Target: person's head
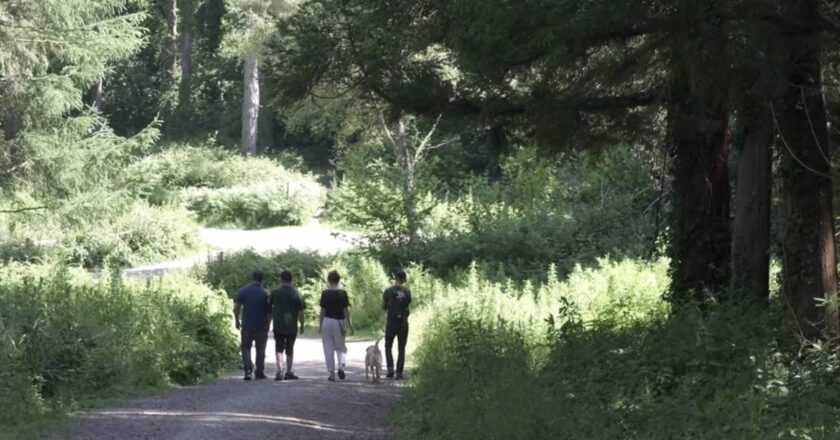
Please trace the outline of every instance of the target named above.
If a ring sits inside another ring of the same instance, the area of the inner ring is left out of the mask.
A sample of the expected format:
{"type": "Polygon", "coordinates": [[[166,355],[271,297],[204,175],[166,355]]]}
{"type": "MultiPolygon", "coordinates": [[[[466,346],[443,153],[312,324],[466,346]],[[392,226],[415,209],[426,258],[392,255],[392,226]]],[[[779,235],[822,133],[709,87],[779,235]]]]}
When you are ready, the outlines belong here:
{"type": "Polygon", "coordinates": [[[327,282],[331,285],[338,285],[338,282],[339,284],[341,278],[338,272],[334,270],[333,270],[328,273],[327,278],[327,282]]]}
{"type": "Polygon", "coordinates": [[[260,270],[254,270],[252,273],[251,277],[252,281],[258,284],[262,284],[264,277],[264,273],[260,270]]]}
{"type": "Polygon", "coordinates": [[[291,283],[293,279],[292,274],[289,270],[285,269],[280,272],[279,277],[281,282],[284,283],[291,283]]]}
{"type": "Polygon", "coordinates": [[[403,270],[398,268],[399,269],[395,269],[392,273],[392,276],[395,283],[395,284],[400,285],[404,284],[406,281],[406,274],[403,270]]]}

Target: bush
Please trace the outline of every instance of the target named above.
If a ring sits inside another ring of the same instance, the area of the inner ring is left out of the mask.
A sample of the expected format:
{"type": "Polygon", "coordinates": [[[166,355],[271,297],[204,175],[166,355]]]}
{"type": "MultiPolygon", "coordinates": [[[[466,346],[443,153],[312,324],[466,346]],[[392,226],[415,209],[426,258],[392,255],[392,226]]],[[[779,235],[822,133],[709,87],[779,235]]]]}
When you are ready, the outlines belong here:
{"type": "Polygon", "coordinates": [[[11,266],[4,269],[0,279],[0,391],[0,428],[7,432],[72,409],[89,399],[104,397],[126,390],[146,389],[172,383],[190,384],[230,367],[237,357],[236,343],[229,324],[229,308],[222,295],[186,278],[168,277],[153,283],[104,278],[94,282],[85,274],[73,274],[64,269],[48,266],[11,266]]]}
{"type": "Polygon", "coordinates": [[[242,157],[211,144],[199,147],[173,146],[161,152],[144,158],[127,168],[122,184],[134,195],[147,200],[154,204],[163,204],[169,202],[182,203],[190,210],[197,214],[198,219],[212,226],[261,227],[302,224],[318,210],[323,202],[325,191],[313,176],[285,168],[277,161],[266,158],[242,157]]]}
{"type": "Polygon", "coordinates": [[[98,268],[110,265],[121,267],[176,258],[185,252],[196,248],[199,244],[198,227],[187,212],[180,208],[170,207],[153,207],[140,202],[111,221],[86,226],[68,237],[61,243],[62,253],[67,262],[89,268],[98,268]]]}
{"type": "MultiPolygon", "coordinates": [[[[565,277],[577,264],[594,265],[599,258],[609,255],[614,258],[649,256],[654,247],[657,232],[651,216],[643,214],[657,196],[655,189],[657,185],[651,175],[648,154],[624,147],[615,147],[599,156],[581,155],[558,168],[540,161],[532,150],[525,149],[508,159],[504,167],[505,181],[492,186],[481,180],[470,182],[468,193],[455,201],[447,203],[451,215],[444,216],[449,226],[433,228],[417,253],[419,262],[440,274],[449,274],[453,268],[466,268],[475,259],[488,268],[501,265],[507,272],[497,274],[499,278],[534,279],[544,274],[548,264],[555,264],[560,277],[565,277]]],[[[398,256],[402,250],[383,247],[385,258],[398,256]]]]}
{"type": "Polygon", "coordinates": [[[682,438],[727,439],[731,438],[832,439],[840,436],[840,400],[835,397],[840,391],[840,361],[827,345],[817,344],[798,354],[782,322],[782,304],[774,304],[769,314],[766,306],[730,302],[701,312],[690,307],[668,313],[660,294],[666,289],[665,262],[658,263],[652,271],[631,263],[603,264],[601,269],[577,270],[567,282],[550,281],[538,288],[500,289],[473,273],[469,281],[434,300],[421,314],[429,316],[415,356],[415,377],[397,409],[397,425],[404,439],[453,438],[667,439],[682,438]],[[545,304],[544,295],[558,299],[552,307],[545,304]]]}
{"type": "Polygon", "coordinates": [[[320,204],[320,197],[317,192],[309,192],[302,188],[296,188],[281,184],[268,184],[249,187],[237,187],[217,189],[201,188],[188,188],[181,193],[181,200],[185,207],[196,214],[199,220],[208,226],[238,227],[254,229],[265,227],[295,225],[301,225],[314,215],[320,204]]]}
{"type": "Polygon", "coordinates": [[[266,277],[265,284],[270,286],[277,282],[280,269],[287,269],[292,271],[296,284],[301,286],[318,277],[327,259],[313,252],[306,252],[294,250],[278,253],[260,254],[251,250],[247,250],[228,254],[221,253],[201,267],[195,269],[195,275],[206,284],[224,291],[232,299],[239,288],[248,283],[254,270],[262,270],[266,277]]]}
{"type": "Polygon", "coordinates": [[[504,267],[495,275],[499,279],[538,279],[545,275],[548,264],[554,264],[560,277],[568,275],[576,264],[594,265],[600,257],[633,258],[647,257],[655,253],[658,233],[653,212],[662,186],[651,173],[653,158],[649,152],[626,146],[615,146],[597,154],[580,153],[558,164],[547,161],[533,148],[521,148],[504,161],[502,181],[490,182],[484,177],[472,177],[447,194],[430,172],[431,163],[420,168],[416,177],[418,191],[413,201],[420,219],[418,243],[409,243],[403,186],[404,174],[392,165],[351,155],[342,162],[346,175],[341,184],[330,192],[327,214],[351,225],[365,227],[375,255],[388,265],[420,264],[441,276],[450,276],[478,261],[486,273],[504,267]]]}

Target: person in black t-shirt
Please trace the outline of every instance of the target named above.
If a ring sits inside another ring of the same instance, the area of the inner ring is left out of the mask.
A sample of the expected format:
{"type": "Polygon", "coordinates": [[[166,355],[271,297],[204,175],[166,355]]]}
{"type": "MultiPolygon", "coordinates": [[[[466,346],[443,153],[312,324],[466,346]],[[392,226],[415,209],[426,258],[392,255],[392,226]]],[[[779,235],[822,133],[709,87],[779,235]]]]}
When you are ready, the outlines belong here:
{"type": "Polygon", "coordinates": [[[409,329],[408,319],[410,312],[409,306],[412,299],[410,289],[404,286],[406,275],[403,270],[397,269],[393,273],[394,284],[383,292],[381,305],[387,316],[385,335],[385,347],[387,371],[386,377],[399,380],[403,378],[405,355],[405,350],[409,329]],[[398,344],[398,357],[396,365],[396,376],[394,369],[394,362],[392,352],[393,342],[396,337],[398,344]]]}
{"type": "Polygon", "coordinates": [[[345,339],[348,329],[352,334],[353,328],[350,312],[350,302],[346,291],[339,288],[340,276],[337,271],[331,271],[327,276],[328,288],[321,293],[320,303],[319,332],[321,336],[324,349],[326,365],[329,373],[328,381],[336,381],[335,357],[338,356],[338,379],[345,379],[345,371],[346,351],[345,339]]]}
{"type": "Polygon", "coordinates": [[[303,299],[300,293],[292,284],[292,274],[288,269],[280,272],[280,286],[271,292],[269,302],[272,311],[277,368],[276,381],[298,379],[293,370],[294,346],[298,332],[303,333],[304,329],[304,311],[305,307],[303,299]],[[283,375],[284,352],[286,356],[286,371],[283,375]]]}

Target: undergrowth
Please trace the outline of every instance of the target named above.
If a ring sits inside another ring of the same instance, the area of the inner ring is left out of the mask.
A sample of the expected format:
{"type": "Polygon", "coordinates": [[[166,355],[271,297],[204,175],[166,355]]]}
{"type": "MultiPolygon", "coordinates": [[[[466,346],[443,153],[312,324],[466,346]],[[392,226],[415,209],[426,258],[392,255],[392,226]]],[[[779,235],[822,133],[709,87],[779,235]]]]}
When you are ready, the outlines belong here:
{"type": "Polygon", "coordinates": [[[151,282],[123,280],[117,277],[93,280],[86,274],[48,266],[13,266],[4,268],[0,277],[0,431],[15,433],[82,407],[90,400],[173,384],[193,384],[231,366],[236,357],[236,346],[229,322],[229,306],[222,296],[187,278],[171,276],[151,282]]]}
{"type": "Polygon", "coordinates": [[[448,293],[437,292],[433,302],[421,312],[419,344],[413,355],[413,380],[395,412],[396,425],[403,439],[461,438],[466,439],[840,439],[840,376],[840,362],[830,346],[817,343],[800,352],[792,343],[780,313],[767,312],[782,309],[778,304],[762,305],[734,301],[705,309],[668,307],[660,297],[667,285],[665,262],[652,266],[602,262],[599,269],[576,270],[568,281],[544,284],[538,288],[506,288],[480,281],[476,275],[465,287],[450,287],[448,293]]]}

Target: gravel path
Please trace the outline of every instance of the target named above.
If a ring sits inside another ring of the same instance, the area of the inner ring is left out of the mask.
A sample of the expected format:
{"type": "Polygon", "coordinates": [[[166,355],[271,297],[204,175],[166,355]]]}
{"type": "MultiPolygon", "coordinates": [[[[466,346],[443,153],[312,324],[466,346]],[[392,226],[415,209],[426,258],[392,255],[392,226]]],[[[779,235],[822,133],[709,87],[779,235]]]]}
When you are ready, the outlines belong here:
{"type": "Polygon", "coordinates": [[[88,412],[74,417],[61,434],[49,438],[54,440],[145,439],[208,440],[250,439],[396,439],[395,435],[387,426],[386,417],[398,398],[401,383],[385,379],[379,384],[366,383],[364,376],[364,352],[369,342],[348,343],[348,379],[333,384],[327,381],[320,340],[308,334],[296,342],[296,371],[301,380],[273,382],[275,370],[273,340],[269,339],[266,367],[267,380],[244,382],[239,372],[207,384],[176,389],[161,396],[136,399],[105,409],[88,412]]]}
{"type": "MultiPolygon", "coordinates": [[[[321,342],[317,335],[307,335],[298,339],[295,348],[295,370],[301,380],[275,382],[274,342],[270,337],[267,349],[266,370],[269,380],[244,382],[240,370],[207,384],[179,388],[158,396],[135,399],[104,409],[87,412],[72,418],[62,431],[48,438],[53,440],[148,439],[201,440],[269,439],[396,439],[384,420],[398,398],[402,383],[385,380],[379,384],[366,383],[364,376],[364,350],[371,342],[348,342],[347,380],[336,383],[327,382],[321,342]]],[[[323,254],[331,254],[350,248],[360,235],[328,229],[314,221],[304,226],[275,228],[251,231],[212,229],[201,229],[201,239],[213,250],[207,254],[151,266],[128,269],[123,274],[134,277],[154,277],[170,271],[186,269],[204,262],[216,253],[253,249],[258,252],[279,251],[293,249],[314,251],[323,254]]]]}

